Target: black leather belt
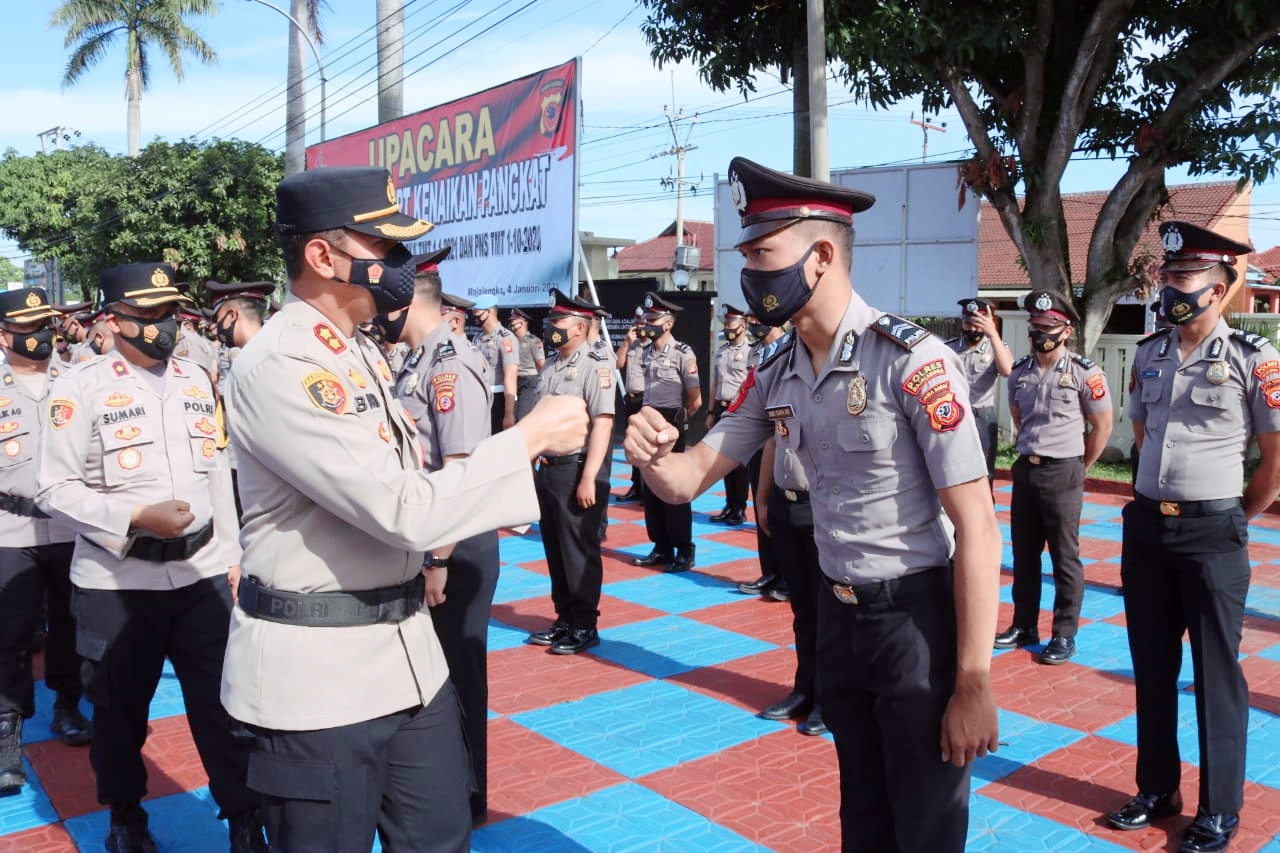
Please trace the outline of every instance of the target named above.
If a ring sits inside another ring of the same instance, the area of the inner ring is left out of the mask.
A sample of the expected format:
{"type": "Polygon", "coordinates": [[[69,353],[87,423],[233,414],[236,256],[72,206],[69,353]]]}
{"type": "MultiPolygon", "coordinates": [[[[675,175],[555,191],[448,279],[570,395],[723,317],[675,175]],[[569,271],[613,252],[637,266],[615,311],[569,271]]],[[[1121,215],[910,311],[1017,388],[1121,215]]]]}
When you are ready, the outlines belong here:
{"type": "Polygon", "coordinates": [[[866,604],[877,600],[895,595],[906,596],[939,582],[938,568],[931,568],[902,577],[856,585],[849,585],[833,582],[828,578],[833,594],[841,603],[848,605],[866,604]]]}
{"type": "Polygon", "coordinates": [[[49,515],[40,510],[32,499],[8,494],[0,494],[0,509],[15,515],[34,518],[49,518],[49,515]]]}
{"type": "Polygon", "coordinates": [[[1232,498],[1201,501],[1157,501],[1135,493],[1134,499],[1136,504],[1167,517],[1196,517],[1225,512],[1238,508],[1242,505],[1242,500],[1238,498],[1232,498]]]}
{"type": "Polygon", "coordinates": [[[146,536],[138,536],[128,551],[127,556],[152,562],[161,563],[186,560],[193,556],[211,540],[213,535],[213,525],[211,520],[201,529],[185,536],[168,539],[163,539],[146,536]]]}
{"type": "Polygon", "coordinates": [[[1021,458],[1026,459],[1031,465],[1043,466],[1079,462],[1084,458],[1081,456],[1057,458],[1035,455],[1023,454],[1021,458]]]}
{"type": "Polygon", "coordinates": [[[561,456],[540,456],[539,460],[543,465],[556,466],[580,463],[584,458],[584,454],[570,454],[561,456]]]}
{"type": "Polygon", "coordinates": [[[810,495],[808,491],[793,490],[787,489],[781,490],[784,497],[788,502],[806,504],[810,502],[810,495]]]}
{"type": "Polygon", "coordinates": [[[426,581],[420,573],[412,579],[398,586],[350,592],[294,593],[264,587],[256,576],[244,575],[238,589],[238,607],[249,616],[273,622],[310,627],[349,627],[402,622],[422,609],[426,581]]]}
{"type": "Polygon", "coordinates": [[[633,402],[637,399],[643,397],[643,391],[639,391],[637,392],[627,392],[625,395],[625,399],[628,401],[633,402]]]}

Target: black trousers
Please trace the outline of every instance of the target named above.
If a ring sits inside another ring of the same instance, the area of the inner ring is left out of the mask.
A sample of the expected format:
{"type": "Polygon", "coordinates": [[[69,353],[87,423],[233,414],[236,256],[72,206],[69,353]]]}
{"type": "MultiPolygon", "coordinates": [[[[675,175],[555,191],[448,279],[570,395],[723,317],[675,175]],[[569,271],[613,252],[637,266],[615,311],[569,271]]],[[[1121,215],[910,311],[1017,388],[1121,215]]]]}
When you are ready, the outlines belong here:
{"type": "Polygon", "coordinates": [[[1083,594],[1084,576],[1079,556],[1079,532],[1085,470],[1083,460],[1033,466],[1024,455],[1012,465],[1011,532],[1013,559],[1014,625],[1032,631],[1036,630],[1041,598],[1041,555],[1047,542],[1052,564],[1055,592],[1052,635],[1071,638],[1076,635],[1083,594]]]}
{"type": "Polygon", "coordinates": [[[539,376],[519,376],[517,384],[517,397],[515,413],[517,422],[531,411],[538,401],[539,376]]]}
{"type": "MultiPolygon", "coordinates": [[[[647,535],[660,553],[669,554],[692,545],[692,515],[690,503],[668,504],[662,501],[650,490],[646,489],[643,496],[647,535]]],[[[678,409],[657,409],[669,422],[677,424],[679,434],[672,451],[682,453],[685,449],[685,438],[682,423],[683,416],[678,409]],[[681,417],[681,423],[677,423],[677,416],[681,417]]]]}
{"type": "Polygon", "coordinates": [[[60,543],[22,548],[0,548],[0,712],[20,711],[25,719],[35,714],[34,689],[30,643],[38,625],[46,595],[48,604],[48,633],[45,645],[45,679],[47,686],[61,696],[78,699],[81,691],[79,678],[80,660],[75,651],[75,624],[70,611],[71,586],[68,573],[75,543],[60,543]]]}
{"type": "Polygon", "coordinates": [[[259,805],[259,798],[245,787],[249,740],[233,732],[234,724],[220,702],[221,676],[232,602],[226,578],[217,576],[171,591],[74,589],[72,599],[77,628],[77,650],[86,659],[82,672],[86,697],[94,703],[94,737],[89,754],[96,778],[99,803],[124,804],[140,801],[146,794],[147,773],[140,753],[147,737],[149,706],[161,676],[165,657],[169,658],[180,683],[192,736],[210,781],[210,789],[225,818],[245,812],[259,805]]]}
{"type": "Polygon", "coordinates": [[[768,515],[772,545],[779,557],[778,566],[789,593],[788,601],[792,612],[797,664],[794,682],[794,692],[815,696],[817,688],[817,652],[818,602],[821,595],[832,596],[829,587],[825,585],[816,547],[811,504],[787,502],[782,490],[775,487],[769,498],[768,515]]]}
{"type": "Polygon", "coordinates": [[[497,532],[491,531],[459,542],[450,557],[445,590],[446,602],[429,609],[462,709],[464,730],[470,750],[475,789],[471,796],[472,814],[478,816],[487,809],[487,724],[488,716],[487,635],[490,611],[499,575],[499,544],[497,532]]]}
{"type": "MultiPolygon", "coordinates": [[[[623,408],[624,416],[621,423],[623,434],[631,416],[639,412],[643,404],[643,391],[632,394],[624,394],[623,399],[623,408]]],[[[644,488],[642,476],[638,468],[632,467],[631,479],[633,487],[643,492],[644,488]]]]}
{"type": "Polygon", "coordinates": [[[1211,813],[1236,813],[1242,807],[1248,713],[1248,687],[1238,660],[1244,607],[1251,575],[1247,546],[1247,523],[1242,508],[1200,517],[1164,517],[1154,510],[1131,502],[1123,510],[1122,576],[1129,643],[1133,662],[1136,691],[1138,746],[1137,785],[1141,792],[1166,793],[1179,788],[1181,768],[1177,735],[1178,695],[1177,680],[1182,660],[1182,635],[1189,632],[1194,674],[1200,757],[1199,805],[1211,813]]]}
{"type": "Polygon", "coordinates": [[[609,492],[610,460],[606,458],[595,481],[596,503],[588,509],[581,508],[575,498],[583,464],[541,465],[535,475],[535,484],[541,515],[541,532],[551,579],[551,596],[557,618],[577,628],[596,628],[603,575],[601,551],[601,522],[605,517],[609,492]]]}
{"type": "Polygon", "coordinates": [[[998,446],[998,417],[995,409],[991,407],[973,408],[973,413],[987,465],[989,478],[994,479],[995,462],[998,446]]]}
{"type": "MultiPolygon", "coordinates": [[[[757,551],[762,577],[780,577],[779,559],[774,550],[773,540],[757,524],[756,529],[757,551]]],[[[757,494],[756,487],[759,482],[759,478],[762,461],[762,451],[757,451],[748,462],[747,467],[752,505],[759,505],[760,500],[768,501],[770,496],[757,494]]]]}
{"type": "Polygon", "coordinates": [[[255,738],[249,766],[249,784],[264,795],[267,835],[273,850],[283,853],[346,853],[370,850],[375,832],[387,853],[469,851],[471,822],[468,797],[472,782],[456,693],[448,681],[429,704],[360,723],[312,731],[276,731],[249,727],[255,738]]]}
{"type": "Polygon", "coordinates": [[[840,771],[842,845],[844,853],[899,851],[903,853],[961,853],[964,849],[968,822],[970,766],[958,768],[939,759],[942,716],[955,684],[956,619],[949,567],[881,584],[872,594],[859,590],[859,605],[843,605],[828,589],[818,602],[818,663],[822,673],[817,694],[824,720],[834,735],[840,771]]]}
{"type": "MultiPolygon", "coordinates": [[[[743,513],[747,507],[749,490],[753,487],[752,477],[747,467],[743,466],[738,466],[724,476],[723,480],[726,494],[726,507],[743,513]]],[[[711,410],[713,424],[718,421],[728,407],[729,403],[725,401],[716,401],[711,410]]]]}
{"type": "Polygon", "coordinates": [[[495,435],[503,430],[503,422],[505,414],[505,393],[500,391],[493,393],[493,398],[491,406],[491,435],[495,435]]]}

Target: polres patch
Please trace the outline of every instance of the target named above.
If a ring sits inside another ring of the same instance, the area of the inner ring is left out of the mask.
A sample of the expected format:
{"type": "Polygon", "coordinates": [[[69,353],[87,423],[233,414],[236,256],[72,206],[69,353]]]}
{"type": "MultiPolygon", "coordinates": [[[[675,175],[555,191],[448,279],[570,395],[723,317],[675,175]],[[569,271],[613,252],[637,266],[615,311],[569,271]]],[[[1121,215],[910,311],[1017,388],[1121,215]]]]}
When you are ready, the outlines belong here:
{"type": "Polygon", "coordinates": [[[318,408],[340,415],[347,411],[348,399],[346,391],[337,376],[327,371],[316,371],[306,375],[302,380],[305,389],[311,402],[318,408]]]}

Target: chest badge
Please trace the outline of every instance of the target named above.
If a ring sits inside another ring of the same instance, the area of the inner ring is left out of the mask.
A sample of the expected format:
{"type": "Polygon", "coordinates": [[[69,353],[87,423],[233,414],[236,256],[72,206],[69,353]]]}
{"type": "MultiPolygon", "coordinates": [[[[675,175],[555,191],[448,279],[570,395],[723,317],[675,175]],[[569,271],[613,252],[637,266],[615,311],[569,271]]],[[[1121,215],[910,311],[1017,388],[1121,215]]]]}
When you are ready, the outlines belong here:
{"type": "Polygon", "coordinates": [[[1074,389],[1079,388],[1074,374],[1068,373],[1064,373],[1059,377],[1058,384],[1059,387],[1074,389]]]}
{"type": "Polygon", "coordinates": [[[1231,373],[1229,365],[1223,361],[1216,361],[1210,364],[1206,371],[1205,376],[1208,381],[1213,384],[1218,385],[1225,383],[1230,377],[1231,373]]]}
{"type": "Polygon", "coordinates": [[[11,439],[3,444],[3,448],[5,455],[11,458],[17,456],[21,449],[21,442],[17,439],[11,439]]]}
{"type": "Polygon", "coordinates": [[[417,387],[419,382],[419,374],[415,372],[411,372],[405,381],[404,394],[409,395],[413,394],[417,387]]]}
{"type": "Polygon", "coordinates": [[[847,409],[850,415],[858,416],[865,410],[868,400],[866,378],[860,374],[850,378],[847,391],[847,409]]]}
{"type": "Polygon", "coordinates": [[[126,448],[117,455],[118,464],[122,469],[129,470],[135,469],[141,464],[142,458],[141,453],[135,448],[126,448]]]}

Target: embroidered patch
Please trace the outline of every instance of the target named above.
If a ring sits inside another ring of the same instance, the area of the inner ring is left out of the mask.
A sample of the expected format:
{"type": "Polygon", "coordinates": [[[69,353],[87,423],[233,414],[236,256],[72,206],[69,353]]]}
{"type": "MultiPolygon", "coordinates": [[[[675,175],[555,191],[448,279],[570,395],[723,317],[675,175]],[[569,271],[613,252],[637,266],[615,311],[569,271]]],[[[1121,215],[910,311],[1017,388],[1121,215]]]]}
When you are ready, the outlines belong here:
{"type": "Polygon", "coordinates": [[[20,425],[18,421],[5,422],[7,423],[0,424],[0,436],[9,434],[17,430],[20,425]]]}
{"type": "Polygon", "coordinates": [[[340,415],[346,413],[348,401],[346,392],[337,376],[327,371],[316,371],[309,374],[302,379],[302,383],[309,397],[313,403],[317,407],[340,415]]]}
{"type": "Polygon", "coordinates": [[[21,449],[21,445],[18,439],[10,439],[4,443],[3,448],[5,455],[12,458],[17,456],[21,449]]]}
{"type": "Polygon", "coordinates": [[[115,438],[120,440],[127,441],[138,437],[142,431],[134,425],[126,425],[116,430],[114,434],[115,438]]]}
{"type": "Polygon", "coordinates": [[[196,399],[207,399],[211,396],[198,386],[194,385],[183,390],[184,395],[196,399]]]}
{"type": "Polygon", "coordinates": [[[689,375],[697,375],[698,369],[696,359],[692,358],[688,361],[687,374],[689,375]]]}
{"type": "Polygon", "coordinates": [[[54,429],[61,429],[67,425],[72,420],[76,406],[70,401],[59,399],[51,400],[49,411],[49,420],[54,429]]]}
{"type": "Polygon", "coordinates": [[[348,376],[357,387],[362,389],[367,387],[367,380],[363,377],[361,373],[353,368],[348,368],[348,376]]]}
{"type": "Polygon", "coordinates": [[[513,346],[510,338],[503,338],[503,347],[505,352],[509,353],[513,352],[513,346]]]}
{"type": "Polygon", "coordinates": [[[770,420],[778,420],[794,418],[795,414],[794,407],[789,403],[765,408],[766,417],[770,420]]]}
{"type": "Polygon", "coordinates": [[[112,362],[111,369],[116,377],[123,377],[129,375],[129,370],[123,361],[117,360],[112,362]]]}
{"type": "Polygon", "coordinates": [[[1086,384],[1091,391],[1092,399],[1098,400],[1106,397],[1107,391],[1106,379],[1104,375],[1100,374],[1096,374],[1086,379],[1086,384]]]}
{"type": "Polygon", "coordinates": [[[217,431],[217,425],[206,417],[202,417],[200,420],[196,421],[193,425],[197,430],[205,435],[214,435],[217,431]]]}
{"type": "Polygon", "coordinates": [[[954,393],[948,390],[932,401],[926,408],[930,422],[930,427],[937,432],[947,432],[952,431],[962,422],[965,412],[963,407],[955,398],[954,393]]]}
{"type": "Polygon", "coordinates": [[[1262,389],[1268,407],[1275,409],[1280,407],[1280,380],[1274,379],[1263,384],[1262,389]]]}
{"type": "Polygon", "coordinates": [[[201,445],[201,454],[206,459],[213,459],[216,453],[216,442],[212,439],[203,439],[201,445]]]}
{"type": "Polygon", "coordinates": [[[922,406],[927,407],[950,392],[950,381],[944,381],[929,388],[920,395],[919,400],[922,406]]]}
{"type": "Polygon", "coordinates": [[[387,364],[380,359],[378,362],[378,368],[384,380],[388,382],[392,381],[392,375],[387,364]]]}
{"type": "Polygon", "coordinates": [[[789,437],[789,429],[785,420],[779,420],[775,422],[775,434],[780,437],[789,437]]]}
{"type": "Polygon", "coordinates": [[[599,382],[599,389],[606,390],[613,388],[612,370],[609,368],[598,368],[596,371],[599,382]]]}
{"type": "Polygon", "coordinates": [[[121,468],[127,470],[131,470],[135,469],[140,465],[142,458],[140,451],[135,448],[130,447],[123,450],[118,453],[117,458],[118,463],[121,468]]]}
{"type": "Polygon", "coordinates": [[[0,408],[9,407],[13,402],[11,398],[0,396],[0,408]]]}
{"type": "Polygon", "coordinates": [[[741,406],[745,400],[750,390],[755,385],[756,371],[756,367],[750,368],[747,376],[740,388],[737,398],[727,407],[726,412],[736,412],[741,406]]]}
{"type": "Polygon", "coordinates": [[[945,364],[942,359],[936,359],[926,363],[915,370],[902,385],[904,391],[913,396],[917,395],[928,382],[937,377],[946,374],[945,364]]]}
{"type": "Polygon", "coordinates": [[[442,414],[447,413],[454,407],[453,385],[443,385],[436,388],[435,406],[437,411],[442,414]]]}
{"type": "Polygon", "coordinates": [[[385,443],[391,443],[392,439],[390,431],[385,422],[379,422],[377,430],[379,436],[385,443]]]}
{"type": "Polygon", "coordinates": [[[321,341],[330,351],[336,354],[340,354],[347,349],[346,345],[336,331],[325,323],[318,323],[313,328],[313,332],[317,339],[321,341]]]}
{"type": "Polygon", "coordinates": [[[1270,360],[1261,363],[1256,366],[1253,371],[1254,375],[1264,382],[1272,378],[1280,375],[1280,361],[1274,360],[1270,360]]]}
{"type": "Polygon", "coordinates": [[[118,408],[129,405],[134,399],[118,391],[111,393],[103,402],[106,406],[118,408]]]}

